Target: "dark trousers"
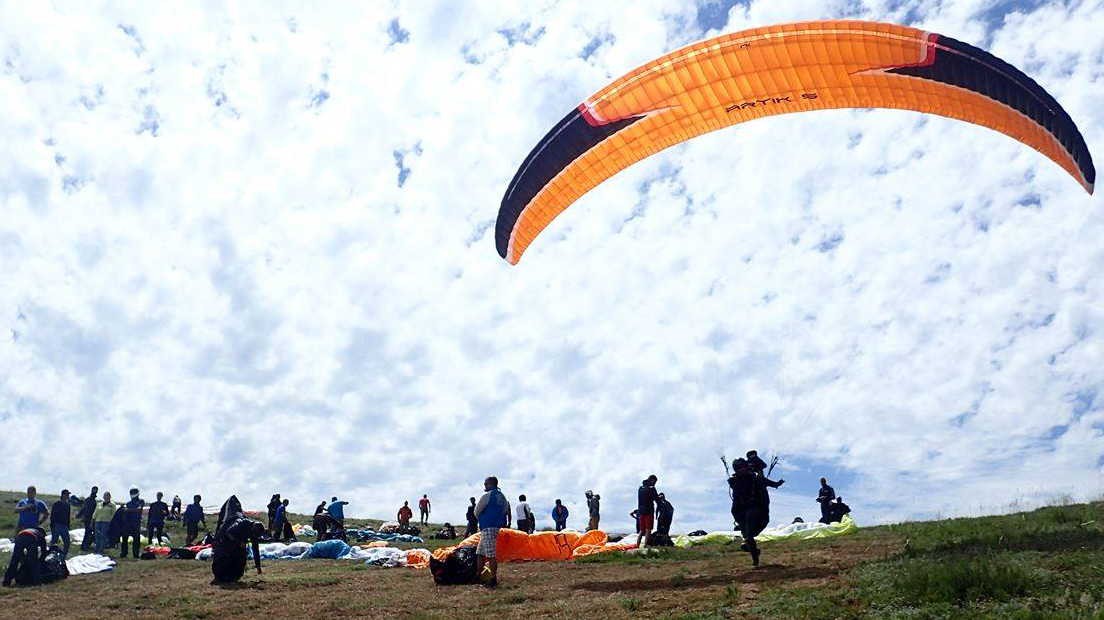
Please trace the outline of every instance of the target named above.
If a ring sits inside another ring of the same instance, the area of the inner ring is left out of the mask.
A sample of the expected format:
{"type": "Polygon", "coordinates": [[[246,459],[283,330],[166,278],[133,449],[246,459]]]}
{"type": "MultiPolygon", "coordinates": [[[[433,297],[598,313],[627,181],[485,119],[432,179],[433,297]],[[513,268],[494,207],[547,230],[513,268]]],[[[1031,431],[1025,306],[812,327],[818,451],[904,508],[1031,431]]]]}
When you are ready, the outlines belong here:
{"type": "Polygon", "coordinates": [[[670,518],[659,517],[657,523],[656,534],[660,534],[665,536],[669,536],[670,532],[671,522],[672,522],[670,518]]]}
{"type": "Polygon", "coordinates": [[[81,550],[86,551],[91,548],[94,541],[94,522],[90,520],[84,522],[84,536],[81,543],[81,550]]]}
{"type": "Polygon", "coordinates": [[[132,542],[133,558],[138,559],[140,555],[140,530],[137,529],[129,530],[124,529],[120,538],[120,557],[125,558],[127,557],[128,545],[128,537],[132,542]]]}
{"type": "MultiPolygon", "coordinates": [[[[756,547],[755,537],[761,533],[766,527],[769,522],[769,508],[761,506],[754,505],[744,509],[741,516],[737,520],[740,527],[741,535],[747,545],[753,548],[756,547]]],[[[733,511],[735,516],[736,510],[733,511]]]]}
{"type": "Polygon", "coordinates": [[[190,546],[197,537],[198,536],[199,526],[198,522],[186,522],[186,535],[185,546],[190,546]]]}
{"type": "Polygon", "coordinates": [[[38,554],[39,542],[37,536],[29,535],[19,535],[14,538],[14,548],[6,571],[3,578],[3,585],[10,585],[14,580],[21,585],[36,585],[40,583],[40,573],[41,563],[38,554]]]}
{"type": "Polygon", "coordinates": [[[820,522],[826,524],[831,523],[831,506],[829,502],[821,502],[821,517],[820,522]]]}
{"type": "Polygon", "coordinates": [[[478,523],[474,521],[469,521],[466,529],[465,536],[471,536],[479,531],[478,528],[478,523]]]}
{"type": "Polygon", "coordinates": [[[420,509],[420,521],[422,525],[428,524],[429,514],[429,510],[420,509]]]}
{"type": "Polygon", "coordinates": [[[239,581],[244,574],[247,561],[247,556],[245,546],[240,544],[232,543],[231,544],[215,545],[212,552],[212,567],[213,581],[219,583],[230,583],[239,581]]]}
{"type": "Polygon", "coordinates": [[[147,537],[152,545],[154,536],[156,533],[158,544],[161,544],[164,533],[164,523],[148,523],[147,528],[147,537]]]}
{"type": "Polygon", "coordinates": [[[51,533],[50,544],[55,545],[59,539],[63,541],[63,556],[67,557],[71,545],[69,528],[63,525],[57,525],[51,524],[51,533]]]}
{"type": "Polygon", "coordinates": [[[566,527],[566,521],[564,520],[558,520],[556,521],[555,522],[555,530],[557,531],[561,531],[565,529],[566,527]]]}

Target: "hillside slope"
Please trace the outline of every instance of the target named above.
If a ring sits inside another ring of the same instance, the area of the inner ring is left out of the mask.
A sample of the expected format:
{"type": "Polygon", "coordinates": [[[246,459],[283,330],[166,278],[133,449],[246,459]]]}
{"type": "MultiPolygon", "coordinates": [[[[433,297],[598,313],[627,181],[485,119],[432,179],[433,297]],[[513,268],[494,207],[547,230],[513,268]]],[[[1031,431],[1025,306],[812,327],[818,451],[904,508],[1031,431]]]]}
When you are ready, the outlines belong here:
{"type": "Polygon", "coordinates": [[[747,556],[734,545],[663,550],[653,555],[608,555],[576,562],[509,564],[502,568],[502,585],[493,592],[474,586],[437,588],[426,570],[369,568],[354,562],[316,560],[268,562],[263,575],[248,574],[240,585],[226,588],[209,587],[209,565],[196,561],[125,561],[112,573],[77,577],[38,589],[0,589],[0,602],[13,617],[34,614],[97,617],[123,612],[129,617],[173,616],[194,618],[279,616],[292,617],[339,615],[358,617],[538,617],[813,618],[1104,618],[1104,502],[1052,507],[1009,515],[871,527],[845,538],[764,544],[763,568],[752,569],[747,556]]]}

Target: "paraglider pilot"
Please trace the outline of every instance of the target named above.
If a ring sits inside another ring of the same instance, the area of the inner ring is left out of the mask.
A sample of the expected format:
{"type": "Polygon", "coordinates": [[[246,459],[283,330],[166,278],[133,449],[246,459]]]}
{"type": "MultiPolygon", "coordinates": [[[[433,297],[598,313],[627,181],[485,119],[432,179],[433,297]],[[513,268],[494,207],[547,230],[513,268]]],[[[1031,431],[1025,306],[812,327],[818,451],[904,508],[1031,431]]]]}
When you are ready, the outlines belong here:
{"type": "Polygon", "coordinates": [[[266,531],[265,525],[259,521],[245,517],[242,507],[235,494],[229,498],[221,508],[212,551],[212,570],[213,576],[212,585],[237,582],[244,575],[247,559],[246,544],[250,543],[257,573],[262,573],[259,546],[259,539],[266,531]]]}

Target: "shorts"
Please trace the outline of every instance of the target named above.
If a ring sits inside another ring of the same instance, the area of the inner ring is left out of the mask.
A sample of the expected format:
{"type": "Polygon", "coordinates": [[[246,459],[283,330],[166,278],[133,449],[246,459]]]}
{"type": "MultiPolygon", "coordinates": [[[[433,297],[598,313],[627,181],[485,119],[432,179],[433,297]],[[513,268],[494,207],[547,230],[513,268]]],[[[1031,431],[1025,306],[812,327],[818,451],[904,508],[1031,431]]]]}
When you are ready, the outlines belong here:
{"type": "Polygon", "coordinates": [[[644,514],[638,516],[638,532],[648,532],[652,531],[654,524],[654,515],[650,514],[644,514]]]}
{"type": "Polygon", "coordinates": [[[497,539],[499,528],[487,528],[480,530],[480,539],[475,554],[489,558],[496,558],[497,539]]]}

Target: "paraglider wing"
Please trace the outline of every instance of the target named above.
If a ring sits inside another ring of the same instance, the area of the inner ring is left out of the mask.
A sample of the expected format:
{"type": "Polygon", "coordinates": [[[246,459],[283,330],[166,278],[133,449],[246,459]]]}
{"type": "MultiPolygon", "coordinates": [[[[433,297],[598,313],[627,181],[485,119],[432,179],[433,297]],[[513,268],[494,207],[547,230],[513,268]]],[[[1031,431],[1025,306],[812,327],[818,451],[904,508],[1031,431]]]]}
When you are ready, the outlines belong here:
{"type": "Polygon", "coordinates": [[[499,255],[515,265],[536,236],[565,209],[591,189],[632,164],[666,148],[705,133],[764,116],[825,109],[850,108],[892,108],[931,113],[991,128],[1034,148],[1058,164],[1092,194],[1095,176],[1091,155],[1077,127],[1055,99],[1021,71],[984,51],[947,37],[899,25],[856,21],[820,21],[766,27],[725,35],[693,44],[647,63],[601,89],[561,120],[531,151],[507,188],[496,222],[496,244],[499,255]]]}

